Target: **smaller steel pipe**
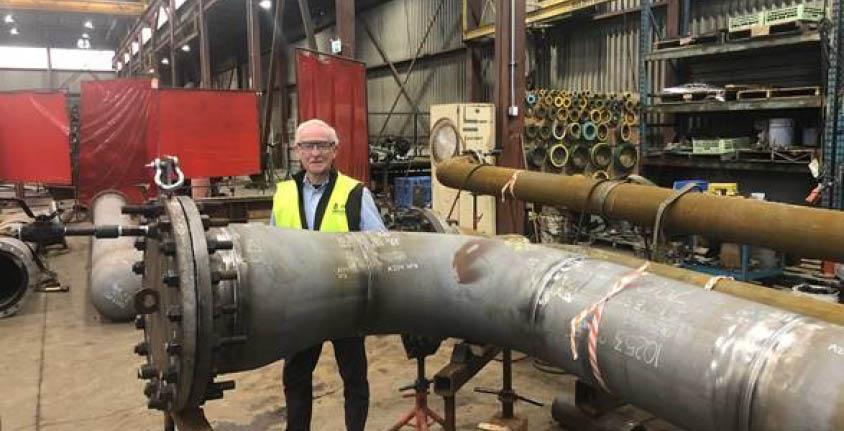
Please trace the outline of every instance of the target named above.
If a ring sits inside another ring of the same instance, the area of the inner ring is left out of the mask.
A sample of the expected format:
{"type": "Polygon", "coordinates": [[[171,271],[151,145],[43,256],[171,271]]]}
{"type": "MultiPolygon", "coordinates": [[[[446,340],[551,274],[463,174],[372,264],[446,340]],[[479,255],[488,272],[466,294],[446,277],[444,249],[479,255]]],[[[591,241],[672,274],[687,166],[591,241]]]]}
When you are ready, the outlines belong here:
{"type": "MultiPolygon", "coordinates": [[[[116,321],[127,321],[135,317],[134,296],[141,287],[141,276],[133,272],[133,264],[142,260],[142,253],[134,248],[134,237],[122,237],[114,239],[92,241],[91,250],[90,298],[97,311],[106,318],[116,321]]],[[[120,225],[124,226],[132,224],[130,216],[122,214],[121,209],[126,203],[125,197],[117,193],[109,192],[96,197],[92,205],[94,224],[99,225],[120,225]]]]}
{"type": "MultiPolygon", "coordinates": [[[[724,241],[760,246],[811,258],[818,258],[844,262],[844,212],[747,199],[728,198],[700,193],[689,193],[676,200],[664,215],[662,225],[666,232],[702,235],[724,241]]],[[[484,195],[501,196],[503,187],[508,186],[510,194],[519,200],[567,208],[573,211],[604,215],[610,219],[625,220],[640,226],[653,227],[659,207],[676,193],[671,189],[630,184],[603,182],[581,176],[565,176],[492,166],[478,167],[466,158],[453,158],[437,165],[437,178],[445,186],[464,189],[484,195]]]]}

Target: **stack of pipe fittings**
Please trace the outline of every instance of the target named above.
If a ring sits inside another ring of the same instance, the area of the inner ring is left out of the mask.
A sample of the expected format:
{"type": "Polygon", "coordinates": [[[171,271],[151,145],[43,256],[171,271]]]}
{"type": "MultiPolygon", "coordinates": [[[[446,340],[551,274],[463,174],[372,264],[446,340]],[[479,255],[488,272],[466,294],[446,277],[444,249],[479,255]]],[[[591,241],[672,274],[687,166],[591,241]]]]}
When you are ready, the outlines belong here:
{"type": "Polygon", "coordinates": [[[542,88],[526,93],[525,151],[532,169],[547,172],[588,175],[598,179],[621,179],[635,172],[639,160],[639,142],[638,131],[640,103],[631,93],[596,93],[589,91],[581,92],[542,88]]]}

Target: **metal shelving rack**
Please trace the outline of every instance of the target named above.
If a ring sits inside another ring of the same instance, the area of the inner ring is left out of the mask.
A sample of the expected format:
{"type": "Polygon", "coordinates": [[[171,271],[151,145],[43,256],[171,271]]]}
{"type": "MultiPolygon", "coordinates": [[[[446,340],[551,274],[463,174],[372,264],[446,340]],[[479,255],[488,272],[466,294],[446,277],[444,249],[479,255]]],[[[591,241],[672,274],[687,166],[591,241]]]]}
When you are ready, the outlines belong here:
{"type": "MultiPolygon", "coordinates": [[[[839,88],[840,76],[838,57],[838,49],[842,35],[838,24],[843,18],[839,0],[833,0],[831,22],[828,38],[822,31],[735,42],[693,45],[652,51],[654,24],[652,0],[642,0],[642,7],[639,47],[639,87],[643,112],[640,130],[643,165],[677,167],[698,167],[704,169],[761,170],[758,165],[740,164],[707,160],[654,160],[649,164],[647,155],[648,135],[648,117],[657,114],[697,114],[722,112],[825,109],[823,144],[824,161],[828,161],[826,169],[829,177],[836,177],[832,185],[826,188],[824,204],[842,209],[844,197],[842,183],[844,176],[844,150],[837,151],[837,137],[844,132],[844,112],[839,108],[841,101],[836,95],[839,88]],[[827,52],[830,72],[826,82],[826,93],[819,96],[807,96],[753,100],[739,100],[722,102],[706,100],[677,103],[654,103],[649,96],[652,92],[650,65],[661,61],[694,59],[738,53],[745,53],[775,48],[805,48],[815,46],[825,49],[829,40],[827,52]]],[[[798,172],[798,166],[778,166],[773,163],[767,165],[772,172],[798,172]]]]}
{"type": "Polygon", "coordinates": [[[844,165],[844,152],[838,149],[839,135],[844,129],[844,117],[842,119],[841,100],[838,95],[841,75],[839,58],[842,34],[841,25],[843,12],[839,0],[833,0],[832,5],[831,27],[829,32],[827,88],[823,148],[823,159],[826,165],[824,171],[826,177],[827,184],[823,194],[823,202],[826,207],[838,209],[842,209],[842,179],[841,170],[844,165]]]}

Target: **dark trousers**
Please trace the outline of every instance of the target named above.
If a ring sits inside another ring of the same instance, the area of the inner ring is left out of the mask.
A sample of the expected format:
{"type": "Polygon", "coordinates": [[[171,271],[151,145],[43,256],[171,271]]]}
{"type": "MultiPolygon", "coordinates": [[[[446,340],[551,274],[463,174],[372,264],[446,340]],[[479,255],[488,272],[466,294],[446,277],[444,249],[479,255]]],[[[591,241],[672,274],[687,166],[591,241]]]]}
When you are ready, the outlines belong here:
{"type": "MultiPolygon", "coordinates": [[[[336,359],[344,385],[345,411],[345,423],[348,431],[363,431],[367,420],[369,401],[369,387],[367,377],[367,361],[363,337],[332,340],[336,359]]],[[[294,354],[284,362],[283,381],[287,405],[287,431],[309,431],[312,415],[313,388],[312,383],[313,373],[321,353],[322,343],[294,354]]]]}

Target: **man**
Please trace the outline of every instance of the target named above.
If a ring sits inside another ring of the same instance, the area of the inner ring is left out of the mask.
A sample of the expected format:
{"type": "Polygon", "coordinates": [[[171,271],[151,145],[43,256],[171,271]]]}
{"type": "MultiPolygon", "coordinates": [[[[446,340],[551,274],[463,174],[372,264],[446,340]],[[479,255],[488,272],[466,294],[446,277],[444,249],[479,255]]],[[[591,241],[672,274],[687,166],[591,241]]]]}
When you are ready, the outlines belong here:
{"type": "MultiPolygon", "coordinates": [[[[372,231],[386,231],[384,225],[371,194],[360,182],[340,173],[332,166],[339,143],[336,131],[322,120],[310,120],[297,127],[294,144],[303,168],[292,180],[279,183],[274,199],[271,224],[278,227],[304,229],[327,232],[372,231]]],[[[367,361],[363,337],[332,340],[339,370],[344,383],[345,419],[347,431],[363,431],[368,414],[369,392],[367,377],[367,361]]],[[[312,410],[312,379],[322,348],[321,344],[292,355],[285,360],[283,375],[284,390],[287,402],[288,431],[305,431],[310,429],[312,410]]]]}

